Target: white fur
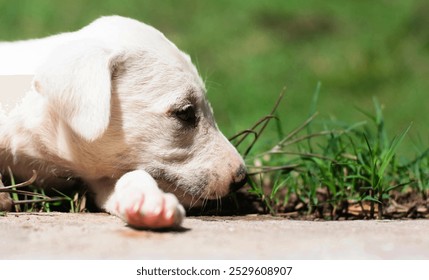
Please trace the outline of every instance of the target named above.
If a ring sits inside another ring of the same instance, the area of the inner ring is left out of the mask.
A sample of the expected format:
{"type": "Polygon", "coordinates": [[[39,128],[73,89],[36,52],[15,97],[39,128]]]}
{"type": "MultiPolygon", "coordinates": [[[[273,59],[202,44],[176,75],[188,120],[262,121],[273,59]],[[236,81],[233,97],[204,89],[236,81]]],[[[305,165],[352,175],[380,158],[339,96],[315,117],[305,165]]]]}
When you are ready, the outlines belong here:
{"type": "Polygon", "coordinates": [[[86,182],[96,195],[96,202],[101,208],[122,218],[133,226],[155,228],[179,225],[184,218],[184,210],[179,202],[188,205],[208,199],[216,199],[227,194],[231,184],[242,182],[245,177],[243,161],[235,149],[219,131],[213,118],[211,108],[205,97],[204,85],[189,57],[181,51],[154,28],[134,20],[116,16],[100,18],[79,31],[56,35],[49,38],[0,44],[0,69],[0,73],[35,75],[32,88],[13,110],[3,114],[0,124],[0,173],[10,166],[17,177],[24,179],[30,176],[32,169],[37,170],[39,185],[61,186],[70,182],[69,178],[79,178],[86,182]],[[178,117],[185,108],[194,108],[194,121],[183,121],[178,117]]]}

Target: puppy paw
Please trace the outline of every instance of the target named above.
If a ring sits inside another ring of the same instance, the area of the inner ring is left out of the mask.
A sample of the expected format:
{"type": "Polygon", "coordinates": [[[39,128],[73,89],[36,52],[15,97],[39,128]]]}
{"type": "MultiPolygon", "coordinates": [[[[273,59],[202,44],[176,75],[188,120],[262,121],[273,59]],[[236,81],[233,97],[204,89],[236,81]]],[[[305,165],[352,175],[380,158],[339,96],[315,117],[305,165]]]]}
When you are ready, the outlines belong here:
{"type": "MultiPolygon", "coordinates": [[[[124,216],[128,224],[134,227],[143,228],[155,228],[153,229],[161,228],[176,227],[181,224],[185,215],[185,211],[182,205],[180,205],[175,196],[168,193],[160,193],[162,194],[148,196],[142,195],[139,201],[125,207],[124,211],[119,210],[124,216]]],[[[118,209],[122,208],[118,202],[118,209]]]]}
{"type": "Polygon", "coordinates": [[[185,216],[185,210],[173,194],[162,192],[158,187],[154,179],[148,173],[138,170],[126,174],[116,183],[115,194],[116,199],[115,206],[115,212],[131,226],[138,228],[146,228],[155,229],[175,227],[179,226],[182,222],[185,216]]]}

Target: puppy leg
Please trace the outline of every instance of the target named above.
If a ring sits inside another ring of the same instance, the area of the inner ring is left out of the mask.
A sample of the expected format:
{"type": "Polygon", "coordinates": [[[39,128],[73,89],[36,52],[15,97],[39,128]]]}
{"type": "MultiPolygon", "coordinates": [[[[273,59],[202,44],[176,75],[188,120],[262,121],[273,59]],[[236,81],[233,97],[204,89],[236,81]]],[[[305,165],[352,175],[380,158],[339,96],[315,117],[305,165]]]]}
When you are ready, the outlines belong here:
{"type": "MultiPolygon", "coordinates": [[[[0,211],[11,211],[12,209],[12,200],[9,194],[4,192],[0,192],[0,211]]],[[[1,189],[1,185],[0,187],[1,189]]]]}
{"type": "Polygon", "coordinates": [[[137,170],[125,174],[118,180],[112,193],[105,205],[107,211],[120,217],[130,225],[134,227],[143,228],[165,228],[179,226],[185,217],[185,210],[174,195],[169,193],[165,193],[159,189],[154,179],[146,172],[142,170],[137,170]]]}
{"type": "MultiPolygon", "coordinates": [[[[11,211],[12,207],[12,200],[9,194],[9,193],[0,191],[0,211],[11,211]]],[[[2,178],[1,173],[0,175],[0,189],[3,188],[4,188],[4,186],[1,180],[2,178]]]]}

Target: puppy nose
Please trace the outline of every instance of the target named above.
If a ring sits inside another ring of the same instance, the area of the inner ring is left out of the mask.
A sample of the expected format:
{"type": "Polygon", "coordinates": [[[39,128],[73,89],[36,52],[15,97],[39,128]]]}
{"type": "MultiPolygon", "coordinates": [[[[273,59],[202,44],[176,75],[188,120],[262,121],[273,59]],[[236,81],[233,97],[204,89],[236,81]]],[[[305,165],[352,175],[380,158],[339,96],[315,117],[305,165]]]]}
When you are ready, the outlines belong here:
{"type": "Polygon", "coordinates": [[[233,176],[233,181],[230,186],[230,191],[235,191],[242,187],[247,181],[247,173],[246,169],[244,165],[241,165],[237,170],[234,177],[233,176]]]}

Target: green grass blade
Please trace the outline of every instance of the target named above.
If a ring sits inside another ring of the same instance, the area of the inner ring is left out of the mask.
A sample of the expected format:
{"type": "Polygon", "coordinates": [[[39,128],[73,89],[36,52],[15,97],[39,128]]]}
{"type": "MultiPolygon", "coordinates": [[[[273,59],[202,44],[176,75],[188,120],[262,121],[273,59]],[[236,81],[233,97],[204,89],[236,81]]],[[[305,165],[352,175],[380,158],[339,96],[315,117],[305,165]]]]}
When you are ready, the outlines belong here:
{"type": "Polygon", "coordinates": [[[382,176],[385,172],[385,171],[392,159],[396,153],[398,147],[402,142],[409,131],[412,125],[411,124],[397,137],[395,137],[393,141],[386,154],[383,156],[379,170],[379,176],[382,176]]]}

